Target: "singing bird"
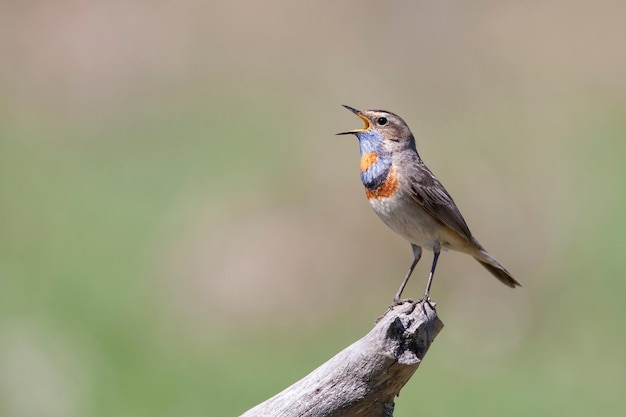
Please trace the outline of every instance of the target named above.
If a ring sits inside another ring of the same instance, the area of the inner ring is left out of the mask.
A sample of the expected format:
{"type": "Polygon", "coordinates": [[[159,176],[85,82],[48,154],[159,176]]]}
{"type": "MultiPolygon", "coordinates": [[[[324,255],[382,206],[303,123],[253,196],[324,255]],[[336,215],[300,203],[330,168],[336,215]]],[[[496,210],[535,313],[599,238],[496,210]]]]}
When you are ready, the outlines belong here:
{"type": "Polygon", "coordinates": [[[506,286],[513,288],[521,285],[494,257],[483,248],[470,231],[464,219],[452,198],[440,182],[424,163],[417,151],[414,137],[408,126],[401,117],[391,112],[383,110],[358,110],[346,105],[342,105],[365,122],[364,128],[338,133],[338,135],[354,134],[358,138],[361,158],[360,163],[360,175],[366,194],[371,206],[380,219],[390,228],[409,242],[412,248],[414,259],[394,298],[397,303],[422,253],[422,247],[433,251],[434,256],[423,300],[428,301],[433,278],[441,249],[449,249],[469,254],[506,286]]]}

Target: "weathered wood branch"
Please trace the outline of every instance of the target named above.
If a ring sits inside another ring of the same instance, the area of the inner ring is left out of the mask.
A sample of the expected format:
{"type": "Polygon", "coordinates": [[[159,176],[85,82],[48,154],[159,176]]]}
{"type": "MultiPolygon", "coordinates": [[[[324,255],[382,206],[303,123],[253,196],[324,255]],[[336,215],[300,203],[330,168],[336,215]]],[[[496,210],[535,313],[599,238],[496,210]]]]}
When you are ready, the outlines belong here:
{"type": "Polygon", "coordinates": [[[242,417],[270,416],[277,417],[342,417],[349,416],[372,417],[389,417],[393,415],[394,399],[402,388],[415,372],[433,340],[444,326],[438,318],[436,312],[428,303],[406,300],[390,308],[377,322],[375,326],[370,332],[300,380],[276,395],[244,413],[242,417]]]}

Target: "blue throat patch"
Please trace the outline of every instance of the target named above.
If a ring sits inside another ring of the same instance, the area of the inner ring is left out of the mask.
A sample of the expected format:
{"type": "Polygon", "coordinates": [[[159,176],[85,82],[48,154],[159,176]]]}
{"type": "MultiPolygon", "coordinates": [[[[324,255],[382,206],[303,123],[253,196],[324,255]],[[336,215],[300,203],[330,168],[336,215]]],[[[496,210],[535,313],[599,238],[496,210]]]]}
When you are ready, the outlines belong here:
{"type": "Polygon", "coordinates": [[[360,174],[362,182],[367,189],[376,190],[384,183],[388,176],[392,165],[389,153],[384,150],[383,143],[383,135],[369,128],[369,130],[362,132],[358,132],[356,135],[359,141],[360,151],[361,156],[371,153],[375,153],[378,157],[376,162],[360,174]]]}

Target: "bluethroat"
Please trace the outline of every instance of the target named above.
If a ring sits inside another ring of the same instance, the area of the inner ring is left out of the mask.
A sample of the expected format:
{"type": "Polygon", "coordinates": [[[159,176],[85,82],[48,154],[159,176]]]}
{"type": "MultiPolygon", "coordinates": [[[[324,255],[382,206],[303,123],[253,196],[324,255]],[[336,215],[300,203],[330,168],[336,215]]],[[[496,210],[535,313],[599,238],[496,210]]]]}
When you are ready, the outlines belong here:
{"type": "Polygon", "coordinates": [[[414,258],[394,298],[397,303],[422,253],[422,247],[433,251],[434,256],[423,300],[429,301],[429,294],[440,251],[445,248],[469,254],[506,286],[513,288],[521,285],[492,255],[485,250],[471,233],[464,219],[453,200],[444,187],[424,163],[417,151],[414,137],[407,124],[396,114],[383,110],[358,110],[346,105],[342,105],[364,121],[364,128],[338,133],[338,135],[354,134],[358,138],[361,158],[360,162],[361,180],[365,187],[365,192],[371,206],[380,219],[395,232],[407,240],[411,244],[414,258]]]}

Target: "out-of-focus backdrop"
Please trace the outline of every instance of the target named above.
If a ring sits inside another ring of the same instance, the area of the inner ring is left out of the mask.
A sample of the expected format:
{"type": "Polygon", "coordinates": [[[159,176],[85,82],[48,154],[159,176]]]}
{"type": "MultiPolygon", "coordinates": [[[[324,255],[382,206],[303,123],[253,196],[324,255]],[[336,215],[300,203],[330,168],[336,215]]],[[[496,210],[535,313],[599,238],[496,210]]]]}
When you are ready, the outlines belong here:
{"type": "MultiPolygon", "coordinates": [[[[390,302],[411,260],[410,246],[386,228],[369,208],[359,178],[358,146],[354,137],[336,137],[334,133],[363,125],[339,104],[392,110],[405,118],[415,133],[422,157],[451,192],[475,235],[525,286],[513,291],[501,285],[469,257],[454,252],[442,255],[432,293],[446,327],[396,403],[396,416],[537,416],[626,415],[626,366],[626,218],[626,3],[619,1],[467,1],[319,2],[83,1],[2,2],[0,18],[0,415],[8,417],[171,416],[235,416],[284,388],[365,333],[390,302]]],[[[421,295],[431,259],[426,253],[404,295],[421,295]]]]}

